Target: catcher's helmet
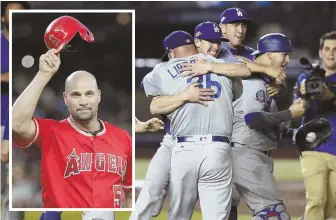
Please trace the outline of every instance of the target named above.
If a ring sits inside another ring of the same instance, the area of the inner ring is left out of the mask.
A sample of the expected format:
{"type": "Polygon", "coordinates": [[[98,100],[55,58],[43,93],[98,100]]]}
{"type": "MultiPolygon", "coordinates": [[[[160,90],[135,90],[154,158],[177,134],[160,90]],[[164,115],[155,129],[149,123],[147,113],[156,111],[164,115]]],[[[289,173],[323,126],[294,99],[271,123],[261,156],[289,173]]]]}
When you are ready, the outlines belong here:
{"type": "Polygon", "coordinates": [[[79,21],[75,18],[70,16],[61,16],[50,23],[45,32],[44,37],[44,41],[48,49],[56,48],[59,51],[66,49],[70,49],[72,46],[68,43],[76,36],[77,32],[83,40],[87,42],[94,42],[94,36],[92,32],[85,26],[79,21]]]}
{"type": "Polygon", "coordinates": [[[282,34],[278,33],[271,33],[261,37],[258,42],[257,49],[256,51],[251,54],[252,55],[257,55],[268,52],[291,52],[292,50],[291,43],[288,37],[282,34]]]}

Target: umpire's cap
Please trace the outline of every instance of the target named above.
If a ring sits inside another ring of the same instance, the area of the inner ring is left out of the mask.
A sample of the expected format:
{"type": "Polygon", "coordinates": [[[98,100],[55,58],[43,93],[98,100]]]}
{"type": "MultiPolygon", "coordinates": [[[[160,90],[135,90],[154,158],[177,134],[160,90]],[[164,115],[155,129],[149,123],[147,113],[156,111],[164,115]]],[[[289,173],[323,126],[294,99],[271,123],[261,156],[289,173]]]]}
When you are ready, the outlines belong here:
{"type": "Polygon", "coordinates": [[[10,4],[17,3],[15,4],[19,4],[25,9],[30,9],[30,6],[28,2],[26,1],[1,1],[1,17],[3,17],[5,15],[7,6],[10,4]]]}
{"type": "Polygon", "coordinates": [[[90,43],[94,41],[94,36],[92,32],[85,26],[79,21],[75,18],[70,16],[61,16],[50,23],[45,32],[44,37],[44,42],[48,49],[52,49],[53,48],[59,51],[66,49],[75,49],[68,43],[78,34],[85,41],[90,43]]]}
{"type": "Polygon", "coordinates": [[[292,52],[292,50],[291,43],[289,38],[283,34],[277,33],[271,33],[263,36],[259,39],[257,47],[257,50],[252,53],[251,55],[259,55],[263,53],[270,52],[292,52]]]}
{"type": "Polygon", "coordinates": [[[175,31],[170,34],[164,39],[163,43],[165,52],[162,58],[162,61],[167,61],[169,60],[168,55],[169,51],[174,49],[178,47],[187,45],[194,44],[194,40],[192,36],[188,33],[184,31],[178,30],[180,31],[175,31]]]}
{"type": "Polygon", "coordinates": [[[237,8],[228,8],[230,9],[226,9],[220,16],[220,22],[221,24],[225,24],[237,22],[241,22],[250,23],[251,21],[251,20],[248,16],[248,15],[243,9],[237,8]]]}

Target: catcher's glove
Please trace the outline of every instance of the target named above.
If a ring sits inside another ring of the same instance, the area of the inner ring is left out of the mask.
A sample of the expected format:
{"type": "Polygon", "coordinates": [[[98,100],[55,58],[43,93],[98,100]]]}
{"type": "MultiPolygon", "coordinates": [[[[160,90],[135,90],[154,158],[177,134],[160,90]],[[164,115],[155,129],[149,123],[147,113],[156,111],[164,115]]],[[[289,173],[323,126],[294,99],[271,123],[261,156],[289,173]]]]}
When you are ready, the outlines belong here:
{"type": "Polygon", "coordinates": [[[314,119],[300,127],[294,134],[294,136],[293,140],[295,140],[296,145],[297,145],[300,152],[310,150],[314,148],[327,141],[330,136],[332,132],[332,128],[329,122],[324,118],[316,118],[318,119],[314,119]],[[316,134],[316,138],[312,138],[312,140],[309,140],[306,135],[312,132],[316,134]]]}

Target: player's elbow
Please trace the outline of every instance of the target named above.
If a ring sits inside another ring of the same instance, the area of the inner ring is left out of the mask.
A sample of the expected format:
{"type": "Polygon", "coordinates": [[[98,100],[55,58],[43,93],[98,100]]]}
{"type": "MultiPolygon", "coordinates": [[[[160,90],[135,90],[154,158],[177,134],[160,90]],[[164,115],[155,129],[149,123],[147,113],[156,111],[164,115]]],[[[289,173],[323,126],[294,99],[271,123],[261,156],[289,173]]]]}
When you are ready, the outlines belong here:
{"type": "Polygon", "coordinates": [[[252,112],[254,113],[249,113],[244,116],[244,119],[247,126],[251,129],[256,129],[260,128],[260,126],[262,122],[259,112],[252,112]]]}
{"type": "Polygon", "coordinates": [[[24,128],[24,123],[20,122],[22,121],[16,120],[15,120],[13,116],[12,125],[12,131],[17,134],[19,134],[23,132],[24,128]]]}
{"type": "Polygon", "coordinates": [[[150,106],[150,110],[151,114],[155,115],[160,114],[162,114],[160,112],[160,108],[154,103],[156,102],[152,102],[150,106]]]}
{"type": "Polygon", "coordinates": [[[150,110],[151,114],[156,115],[162,114],[166,114],[168,112],[165,112],[163,108],[160,105],[156,98],[153,98],[153,99],[150,105],[150,110]]]}
{"type": "Polygon", "coordinates": [[[34,136],[36,132],[36,128],[35,123],[32,118],[29,121],[20,123],[13,120],[12,127],[12,133],[13,139],[26,140],[31,140],[34,136]]]}

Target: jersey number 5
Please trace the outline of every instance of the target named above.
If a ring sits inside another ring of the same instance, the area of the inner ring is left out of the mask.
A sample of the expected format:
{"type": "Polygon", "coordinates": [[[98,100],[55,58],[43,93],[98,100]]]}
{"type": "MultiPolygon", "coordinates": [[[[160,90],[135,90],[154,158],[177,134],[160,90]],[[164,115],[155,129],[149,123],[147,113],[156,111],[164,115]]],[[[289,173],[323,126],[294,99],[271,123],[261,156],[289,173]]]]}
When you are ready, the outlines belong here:
{"type": "Polygon", "coordinates": [[[125,196],[124,191],[121,185],[113,185],[113,189],[114,203],[114,208],[125,208],[125,196]]]}
{"type": "MultiPolygon", "coordinates": [[[[211,96],[211,98],[217,98],[221,95],[221,91],[222,89],[220,83],[217,81],[215,81],[211,80],[211,73],[207,73],[207,74],[200,76],[199,75],[199,80],[197,82],[201,84],[200,87],[201,88],[209,88],[216,87],[216,94],[211,96]]],[[[193,80],[188,78],[187,83],[189,83],[193,80]]]]}

